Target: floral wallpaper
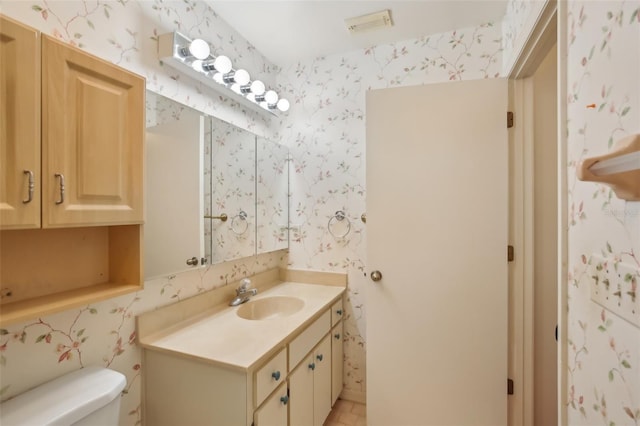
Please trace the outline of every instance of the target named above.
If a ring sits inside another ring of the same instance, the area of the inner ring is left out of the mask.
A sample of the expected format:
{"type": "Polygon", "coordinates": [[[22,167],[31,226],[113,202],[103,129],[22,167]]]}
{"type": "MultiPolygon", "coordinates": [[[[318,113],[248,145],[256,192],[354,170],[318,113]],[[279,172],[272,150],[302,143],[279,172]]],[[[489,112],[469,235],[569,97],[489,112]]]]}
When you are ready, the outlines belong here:
{"type": "Polygon", "coordinates": [[[548,0],[509,0],[507,4],[505,15],[502,24],[503,61],[502,70],[502,75],[508,75],[534,26],[537,18],[548,0]]]}
{"type": "Polygon", "coordinates": [[[576,169],[582,159],[608,153],[621,138],[640,132],[640,1],[570,1],[567,6],[567,114],[569,238],[568,293],[568,391],[567,399],[568,423],[574,425],[640,425],[640,335],[637,287],[640,276],[640,202],[631,202],[618,199],[608,186],[576,180],[576,169]],[[597,295],[606,291],[619,302],[611,304],[597,295]],[[596,294],[592,300],[592,289],[596,294]]]}
{"type": "Polygon", "coordinates": [[[491,78],[500,76],[502,47],[500,26],[484,25],[425,37],[297,63],[283,70],[280,83],[292,105],[278,137],[289,148],[292,159],[290,181],[290,264],[295,268],[347,272],[349,281],[347,312],[345,324],[345,396],[364,401],[365,397],[366,306],[365,289],[369,282],[364,273],[368,272],[366,258],[366,225],[360,218],[366,212],[365,163],[365,95],[367,90],[388,87],[396,87],[454,80],[491,78]],[[337,211],[343,211],[347,218],[341,223],[332,218],[337,211]]]}

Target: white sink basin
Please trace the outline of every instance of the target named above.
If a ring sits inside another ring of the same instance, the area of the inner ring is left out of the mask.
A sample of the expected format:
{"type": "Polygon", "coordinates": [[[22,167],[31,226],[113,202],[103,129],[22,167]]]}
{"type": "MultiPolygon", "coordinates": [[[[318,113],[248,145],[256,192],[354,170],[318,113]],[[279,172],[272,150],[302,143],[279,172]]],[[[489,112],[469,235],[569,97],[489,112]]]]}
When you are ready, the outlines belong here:
{"type": "Polygon", "coordinates": [[[252,320],[262,320],[280,318],[289,316],[301,310],[304,305],[304,301],[296,297],[286,296],[272,296],[249,301],[239,307],[236,314],[243,319],[252,320]]]}

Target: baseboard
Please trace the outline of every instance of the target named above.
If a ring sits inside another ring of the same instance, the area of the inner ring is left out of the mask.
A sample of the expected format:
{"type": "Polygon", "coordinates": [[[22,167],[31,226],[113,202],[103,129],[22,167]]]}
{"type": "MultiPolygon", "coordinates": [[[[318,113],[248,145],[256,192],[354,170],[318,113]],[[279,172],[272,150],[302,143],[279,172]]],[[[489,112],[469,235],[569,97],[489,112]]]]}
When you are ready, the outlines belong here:
{"type": "Polygon", "coordinates": [[[366,393],[364,392],[353,391],[347,390],[343,390],[341,393],[339,398],[345,400],[354,402],[362,404],[366,404],[366,393]]]}

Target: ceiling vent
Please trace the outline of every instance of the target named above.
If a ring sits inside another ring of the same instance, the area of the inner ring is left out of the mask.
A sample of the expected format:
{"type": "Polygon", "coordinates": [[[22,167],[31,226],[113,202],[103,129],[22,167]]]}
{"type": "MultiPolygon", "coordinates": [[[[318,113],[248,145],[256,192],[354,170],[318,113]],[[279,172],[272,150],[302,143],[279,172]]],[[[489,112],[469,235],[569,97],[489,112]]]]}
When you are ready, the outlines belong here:
{"type": "Polygon", "coordinates": [[[390,10],[387,9],[382,11],[357,17],[346,19],[345,22],[350,33],[353,34],[369,31],[385,27],[389,27],[393,26],[390,14],[390,10]]]}

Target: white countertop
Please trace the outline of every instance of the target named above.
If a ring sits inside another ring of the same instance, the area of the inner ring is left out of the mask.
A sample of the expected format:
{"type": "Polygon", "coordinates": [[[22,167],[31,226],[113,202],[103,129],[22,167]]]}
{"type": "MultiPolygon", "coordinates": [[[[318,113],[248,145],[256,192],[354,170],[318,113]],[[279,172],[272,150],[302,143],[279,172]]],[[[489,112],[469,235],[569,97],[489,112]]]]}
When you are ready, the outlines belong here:
{"type": "Polygon", "coordinates": [[[301,310],[289,316],[258,320],[249,320],[239,317],[236,313],[240,306],[214,309],[176,325],[165,331],[151,335],[140,341],[141,345],[148,349],[163,351],[247,371],[255,366],[276,347],[280,347],[321,312],[326,309],[345,291],[345,287],[337,286],[285,282],[277,285],[251,298],[253,300],[273,296],[291,296],[303,299],[304,305],[301,310]]]}

